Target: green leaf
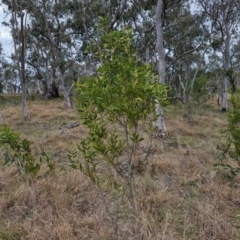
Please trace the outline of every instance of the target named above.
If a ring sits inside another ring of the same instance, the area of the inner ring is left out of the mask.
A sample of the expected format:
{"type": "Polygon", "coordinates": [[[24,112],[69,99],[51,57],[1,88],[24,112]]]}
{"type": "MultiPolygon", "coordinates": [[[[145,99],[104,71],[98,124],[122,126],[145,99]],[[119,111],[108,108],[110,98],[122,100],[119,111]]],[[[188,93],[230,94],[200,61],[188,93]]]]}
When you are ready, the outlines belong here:
{"type": "Polygon", "coordinates": [[[7,164],[12,162],[13,160],[11,156],[7,153],[5,153],[4,157],[5,155],[5,159],[4,166],[7,165],[7,164]]]}

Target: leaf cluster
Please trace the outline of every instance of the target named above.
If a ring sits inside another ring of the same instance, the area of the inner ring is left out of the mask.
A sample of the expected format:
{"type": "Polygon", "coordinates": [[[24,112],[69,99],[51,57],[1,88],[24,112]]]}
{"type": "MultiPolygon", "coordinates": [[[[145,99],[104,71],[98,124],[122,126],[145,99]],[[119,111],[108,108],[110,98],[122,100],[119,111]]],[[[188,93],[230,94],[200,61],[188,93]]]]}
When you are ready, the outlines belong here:
{"type": "Polygon", "coordinates": [[[0,128],[0,144],[6,147],[5,157],[5,161],[4,165],[8,165],[12,164],[17,167],[17,172],[26,174],[29,178],[30,184],[33,179],[37,177],[40,171],[43,164],[46,164],[48,168],[48,173],[54,171],[55,165],[53,161],[49,157],[42,147],[41,152],[39,158],[37,158],[38,154],[33,154],[31,148],[31,144],[29,140],[25,139],[21,139],[20,134],[12,130],[6,125],[0,128]]]}
{"type": "Polygon", "coordinates": [[[228,116],[228,127],[224,133],[226,140],[226,142],[219,148],[222,152],[220,156],[219,157],[220,163],[215,164],[214,166],[216,167],[220,167],[228,171],[228,176],[231,177],[235,176],[236,174],[240,172],[240,91],[238,88],[237,92],[232,95],[230,100],[232,104],[233,108],[229,111],[228,116]],[[232,161],[235,164],[231,164],[232,161]]]}
{"type": "Polygon", "coordinates": [[[200,74],[196,79],[196,81],[194,82],[192,94],[193,94],[193,98],[198,101],[206,101],[207,95],[208,97],[208,92],[207,88],[208,82],[207,78],[205,74],[200,74]]]}
{"type": "Polygon", "coordinates": [[[97,118],[98,114],[107,114],[109,119],[113,122],[118,121],[122,118],[132,127],[136,125],[141,120],[145,120],[149,114],[154,112],[156,102],[165,102],[167,98],[166,86],[162,85],[158,82],[157,77],[153,72],[150,65],[142,64],[138,61],[137,54],[132,44],[132,31],[129,29],[125,29],[120,31],[114,31],[102,36],[101,41],[96,54],[101,59],[101,63],[97,71],[97,77],[85,78],[82,83],[78,82],[77,86],[77,90],[79,94],[78,105],[79,112],[86,112],[80,115],[84,118],[83,120],[91,121],[97,118]]]}
{"type": "Polygon", "coordinates": [[[70,163],[73,168],[79,169],[93,182],[98,186],[102,186],[106,179],[113,179],[117,174],[118,180],[116,186],[122,186],[117,189],[124,189],[134,213],[133,181],[137,150],[139,144],[144,140],[143,133],[143,129],[152,126],[152,121],[156,116],[154,114],[157,102],[164,103],[167,98],[167,91],[166,86],[159,83],[156,76],[149,65],[141,64],[137,56],[137,52],[133,45],[133,41],[132,30],[127,28],[117,31],[110,31],[105,26],[104,21],[100,21],[99,28],[99,33],[101,33],[100,41],[90,44],[91,51],[100,61],[95,77],[87,77],[77,82],[76,87],[78,93],[77,106],[82,121],[89,131],[88,135],[78,148],[81,153],[82,159],[79,160],[77,151],[69,154],[70,163]],[[105,174],[107,170],[108,177],[104,179],[105,174]]]}

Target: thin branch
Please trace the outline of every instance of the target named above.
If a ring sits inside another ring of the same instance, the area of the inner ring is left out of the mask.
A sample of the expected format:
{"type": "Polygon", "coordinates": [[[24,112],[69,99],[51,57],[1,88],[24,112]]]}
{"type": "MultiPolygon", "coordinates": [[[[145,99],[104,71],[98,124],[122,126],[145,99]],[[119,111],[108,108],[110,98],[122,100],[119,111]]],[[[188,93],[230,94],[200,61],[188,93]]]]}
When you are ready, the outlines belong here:
{"type": "Polygon", "coordinates": [[[202,43],[195,48],[188,51],[179,56],[172,61],[167,68],[166,71],[168,71],[171,66],[177,61],[183,57],[195,51],[201,47],[204,43],[203,41],[202,43]]]}

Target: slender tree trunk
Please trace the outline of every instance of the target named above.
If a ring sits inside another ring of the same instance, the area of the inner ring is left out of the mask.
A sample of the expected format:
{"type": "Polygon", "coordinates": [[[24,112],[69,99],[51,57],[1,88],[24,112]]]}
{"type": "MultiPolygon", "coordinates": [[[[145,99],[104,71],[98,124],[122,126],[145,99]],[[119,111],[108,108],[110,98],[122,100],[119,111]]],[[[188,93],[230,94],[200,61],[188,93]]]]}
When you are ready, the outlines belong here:
{"type": "Polygon", "coordinates": [[[47,88],[46,97],[49,98],[59,98],[59,91],[58,87],[56,83],[56,78],[57,78],[55,69],[51,65],[50,63],[51,68],[49,71],[48,66],[49,65],[46,65],[47,77],[47,88]]]}
{"type": "MultiPolygon", "coordinates": [[[[26,120],[28,119],[27,103],[26,103],[26,77],[25,77],[25,39],[24,13],[22,12],[20,13],[21,18],[20,19],[20,32],[16,32],[19,31],[17,16],[19,14],[15,11],[15,6],[14,6],[13,2],[11,2],[12,20],[11,23],[12,23],[12,32],[13,35],[14,51],[17,59],[16,61],[17,69],[18,69],[18,75],[19,75],[20,84],[21,84],[21,90],[22,90],[22,113],[23,113],[23,119],[26,120]],[[18,49],[17,49],[17,42],[20,44],[21,44],[21,50],[19,55],[18,49]],[[16,34],[18,36],[18,39],[16,39],[16,34]],[[20,39],[20,32],[21,32],[21,39],[20,39]]],[[[26,15],[25,15],[25,18],[26,18],[26,15]]],[[[27,22],[25,21],[25,23],[27,22]]]]}
{"type": "MultiPolygon", "coordinates": [[[[157,37],[157,43],[156,45],[158,61],[159,81],[160,83],[165,84],[166,67],[165,56],[165,51],[163,43],[163,35],[162,18],[162,14],[163,0],[158,0],[156,10],[155,21],[157,37]]],[[[156,113],[158,116],[158,118],[155,123],[158,128],[158,132],[159,130],[164,136],[166,132],[166,129],[163,111],[162,107],[160,103],[157,103],[156,109],[156,113]]]]}
{"type": "Polygon", "coordinates": [[[226,35],[225,40],[224,57],[224,67],[225,75],[223,79],[223,83],[222,100],[222,111],[227,111],[228,109],[227,92],[228,94],[228,78],[227,71],[229,70],[230,64],[230,36],[229,27],[227,23],[225,21],[224,26],[226,35]]]}
{"type": "Polygon", "coordinates": [[[165,55],[165,51],[163,43],[163,36],[162,17],[162,12],[163,0],[158,0],[156,11],[155,21],[156,27],[157,39],[157,43],[156,47],[158,56],[158,64],[159,78],[159,82],[163,84],[165,83],[166,68],[165,55]]]}
{"type": "Polygon", "coordinates": [[[22,78],[21,79],[22,97],[22,103],[23,119],[26,120],[28,119],[28,115],[26,99],[27,92],[26,91],[26,83],[25,66],[25,35],[24,18],[24,13],[22,13],[21,16],[21,33],[22,37],[21,44],[22,42],[21,51],[21,74],[22,78]]]}
{"type": "Polygon", "coordinates": [[[149,47],[147,47],[145,55],[146,55],[146,64],[149,64],[150,60],[150,54],[149,47]]]}
{"type": "Polygon", "coordinates": [[[68,108],[72,108],[72,103],[69,95],[69,91],[66,88],[64,84],[64,77],[59,67],[58,66],[56,71],[60,81],[60,83],[62,87],[62,89],[66,103],[66,104],[68,108]]]}
{"type": "Polygon", "coordinates": [[[182,81],[181,75],[179,73],[179,79],[180,85],[183,91],[182,93],[182,97],[181,94],[181,90],[179,91],[179,95],[182,99],[183,103],[186,105],[187,104],[187,100],[186,89],[182,81]]]}
{"type": "Polygon", "coordinates": [[[207,46],[204,51],[202,55],[201,56],[199,63],[198,62],[197,67],[196,69],[193,77],[190,84],[190,98],[192,95],[193,89],[196,79],[198,73],[201,68],[203,61],[204,58],[207,51],[209,47],[207,46]]]}

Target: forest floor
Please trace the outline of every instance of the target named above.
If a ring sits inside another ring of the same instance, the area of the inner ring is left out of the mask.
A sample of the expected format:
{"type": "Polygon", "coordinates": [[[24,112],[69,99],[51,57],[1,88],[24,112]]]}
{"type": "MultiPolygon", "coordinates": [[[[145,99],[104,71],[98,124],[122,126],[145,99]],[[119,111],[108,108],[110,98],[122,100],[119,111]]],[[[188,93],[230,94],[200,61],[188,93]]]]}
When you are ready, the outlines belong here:
{"type": "MultiPolygon", "coordinates": [[[[221,172],[216,171],[212,166],[217,162],[216,158],[220,153],[218,147],[224,140],[221,133],[227,126],[227,114],[221,112],[214,100],[203,106],[194,106],[193,118],[190,125],[183,105],[177,104],[170,105],[165,108],[165,117],[169,135],[166,139],[154,138],[152,153],[149,159],[149,163],[143,171],[136,175],[135,194],[137,214],[134,220],[125,214],[118,218],[118,239],[182,240],[187,239],[212,240],[234,240],[240,239],[240,176],[230,180],[221,172]]],[[[109,194],[101,192],[78,170],[70,169],[67,155],[69,151],[74,150],[88,132],[81,124],[77,110],[66,108],[63,99],[45,101],[37,96],[28,100],[30,119],[26,122],[22,121],[21,103],[20,96],[0,95],[0,127],[7,123],[15,131],[19,132],[22,138],[26,138],[31,141],[33,151],[38,152],[41,145],[55,162],[57,167],[54,175],[48,175],[37,179],[31,185],[19,174],[15,174],[17,169],[13,166],[4,166],[4,147],[0,145],[0,239],[60,240],[85,239],[116,239],[116,227],[114,232],[114,213],[105,212],[103,196],[109,194]],[[65,126],[79,121],[80,126],[70,129],[65,126]]]]}

